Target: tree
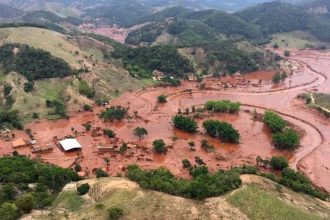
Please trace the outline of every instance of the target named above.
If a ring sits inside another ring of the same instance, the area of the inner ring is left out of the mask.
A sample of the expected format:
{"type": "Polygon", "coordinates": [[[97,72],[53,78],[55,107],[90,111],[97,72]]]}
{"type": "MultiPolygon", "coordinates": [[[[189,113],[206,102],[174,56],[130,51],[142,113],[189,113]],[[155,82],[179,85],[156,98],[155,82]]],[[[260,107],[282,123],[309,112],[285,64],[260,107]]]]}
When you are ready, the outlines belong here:
{"type": "Polygon", "coordinates": [[[26,93],[31,92],[34,90],[34,82],[27,82],[25,83],[24,84],[24,90],[26,93]]]}
{"type": "Polygon", "coordinates": [[[90,189],[90,185],[87,183],[83,183],[85,184],[81,184],[81,185],[77,187],[77,190],[80,195],[84,195],[88,193],[90,189]]]}
{"type": "Polygon", "coordinates": [[[140,127],[138,127],[134,129],[133,132],[134,136],[138,137],[140,141],[142,140],[145,135],[148,135],[148,131],[144,128],[140,127]]]}
{"type": "Polygon", "coordinates": [[[285,157],[281,156],[279,157],[272,157],[270,162],[270,166],[274,169],[276,170],[280,170],[280,171],[289,166],[288,161],[285,157]]]}
{"type": "Polygon", "coordinates": [[[290,51],[286,50],[285,52],[284,50],[284,54],[286,57],[290,57],[291,53],[290,51]]]}
{"type": "Polygon", "coordinates": [[[190,146],[191,151],[195,151],[196,150],[195,147],[195,142],[192,141],[187,144],[190,146]]]}
{"type": "Polygon", "coordinates": [[[23,213],[30,213],[32,210],[34,206],[34,198],[32,194],[30,193],[26,194],[24,194],[20,196],[16,199],[15,203],[19,210],[23,211],[23,213]]]}
{"type": "Polygon", "coordinates": [[[159,97],[157,98],[159,103],[166,103],[167,101],[167,99],[165,95],[159,95],[161,96],[157,96],[159,97]]]}
{"type": "Polygon", "coordinates": [[[104,135],[109,136],[107,137],[112,138],[116,137],[116,135],[114,131],[110,129],[107,129],[103,130],[104,135]]]}
{"type": "Polygon", "coordinates": [[[161,139],[157,139],[159,140],[155,140],[153,143],[153,150],[157,153],[161,154],[162,153],[166,153],[167,151],[166,145],[164,141],[161,139]]]}
{"type": "Polygon", "coordinates": [[[122,217],[123,217],[124,214],[123,209],[117,207],[113,207],[107,210],[108,212],[108,220],[118,220],[122,217]]]}
{"type": "Polygon", "coordinates": [[[120,153],[123,154],[127,151],[128,147],[127,143],[123,143],[120,148],[120,153]]]}
{"type": "Polygon", "coordinates": [[[197,122],[193,119],[192,118],[181,115],[176,115],[172,120],[175,127],[176,128],[189,133],[194,133],[196,132],[198,127],[197,122]]]}
{"type": "Polygon", "coordinates": [[[299,147],[300,142],[300,138],[298,133],[294,130],[290,128],[288,128],[281,132],[277,133],[273,135],[273,141],[276,148],[281,149],[289,150],[293,150],[299,147]]]}
{"type": "Polygon", "coordinates": [[[105,156],[104,161],[105,162],[108,167],[110,163],[110,160],[107,156],[106,158],[105,156]]]}
{"type": "Polygon", "coordinates": [[[274,49],[278,49],[279,47],[278,43],[275,43],[273,46],[274,49]]]}

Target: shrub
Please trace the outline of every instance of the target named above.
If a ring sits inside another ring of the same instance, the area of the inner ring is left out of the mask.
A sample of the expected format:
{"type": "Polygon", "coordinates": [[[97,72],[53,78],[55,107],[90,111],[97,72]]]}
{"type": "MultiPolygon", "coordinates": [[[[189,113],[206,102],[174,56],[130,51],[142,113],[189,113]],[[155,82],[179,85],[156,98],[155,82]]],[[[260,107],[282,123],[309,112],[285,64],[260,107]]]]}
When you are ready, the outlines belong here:
{"type": "Polygon", "coordinates": [[[9,96],[13,88],[11,84],[6,83],[4,84],[3,93],[5,97],[9,96]]]}
{"type": "Polygon", "coordinates": [[[33,195],[29,193],[30,194],[24,194],[20,196],[16,199],[15,203],[18,209],[22,211],[24,213],[30,213],[32,210],[34,206],[34,200],[33,195]]]}
{"type": "Polygon", "coordinates": [[[82,125],[84,126],[84,127],[86,131],[87,131],[91,130],[92,126],[92,124],[90,123],[86,123],[82,125]]]}
{"type": "Polygon", "coordinates": [[[208,174],[208,168],[205,166],[198,166],[194,168],[193,168],[190,174],[191,174],[192,177],[196,179],[197,177],[204,176],[208,174]]]}
{"type": "Polygon", "coordinates": [[[291,53],[290,51],[286,50],[285,52],[284,50],[284,54],[286,57],[290,57],[291,53]]]}
{"type": "Polygon", "coordinates": [[[39,114],[35,112],[32,114],[32,118],[34,119],[38,119],[39,118],[39,114]]]}
{"type": "Polygon", "coordinates": [[[80,94],[85,96],[90,99],[93,99],[95,96],[95,90],[89,86],[87,82],[83,80],[80,80],[78,86],[78,90],[80,94]]]}
{"type": "Polygon", "coordinates": [[[106,129],[104,130],[103,131],[104,135],[108,136],[110,138],[114,138],[116,135],[114,131],[110,129],[106,129]]]}
{"type": "Polygon", "coordinates": [[[214,145],[209,144],[207,140],[205,140],[205,139],[201,141],[201,147],[204,151],[209,152],[213,152],[215,149],[214,145]]]}
{"type": "Polygon", "coordinates": [[[165,143],[162,139],[157,139],[159,140],[155,140],[153,143],[153,150],[157,153],[166,153],[167,151],[167,149],[165,143]]]}
{"type": "Polygon", "coordinates": [[[123,218],[123,209],[117,207],[113,207],[107,210],[108,212],[108,220],[117,220],[121,218],[122,216],[123,218]]]}
{"type": "Polygon", "coordinates": [[[89,104],[84,104],[83,107],[84,111],[88,111],[92,110],[92,106],[88,105],[89,104]]]}
{"type": "Polygon", "coordinates": [[[74,169],[76,172],[80,172],[82,169],[80,165],[80,164],[77,163],[74,167],[74,169]]]}
{"type": "Polygon", "coordinates": [[[286,122],[276,113],[268,111],[266,111],[264,117],[264,121],[267,125],[272,131],[273,132],[279,132],[283,130],[286,125],[286,122]]]}
{"type": "Polygon", "coordinates": [[[176,128],[184,131],[190,133],[194,133],[196,132],[198,127],[197,122],[193,119],[192,118],[180,115],[176,115],[172,120],[174,125],[176,128]]]}
{"type": "Polygon", "coordinates": [[[208,120],[203,123],[203,126],[209,135],[215,138],[220,138],[223,142],[238,143],[240,138],[240,135],[238,131],[230,124],[226,122],[222,122],[215,120],[208,120]]]}
{"type": "Polygon", "coordinates": [[[157,98],[159,103],[166,103],[167,101],[166,96],[164,95],[159,95],[161,96],[157,96],[159,97],[157,98]]]}
{"type": "Polygon", "coordinates": [[[290,128],[288,128],[283,131],[284,132],[277,133],[273,135],[273,141],[276,148],[281,149],[289,150],[293,150],[299,147],[300,142],[300,138],[298,133],[294,130],[290,128]]]}
{"type": "Polygon", "coordinates": [[[101,169],[97,169],[96,173],[96,177],[98,178],[105,177],[109,177],[109,174],[104,171],[101,169]]]}
{"type": "Polygon", "coordinates": [[[106,109],[106,110],[101,113],[101,118],[102,118],[107,121],[121,120],[124,119],[127,114],[128,111],[129,110],[121,106],[111,106],[111,107],[106,109]]]}
{"type": "Polygon", "coordinates": [[[88,183],[83,183],[85,184],[81,184],[81,185],[77,187],[77,190],[80,195],[84,195],[88,193],[89,192],[90,186],[88,183]]]}
{"type": "Polygon", "coordinates": [[[16,205],[12,203],[4,202],[0,207],[0,215],[2,220],[13,220],[17,219],[18,215],[18,209],[16,205]]]}
{"type": "Polygon", "coordinates": [[[128,147],[129,146],[125,143],[123,143],[120,148],[120,153],[123,154],[127,151],[128,147]]]}
{"type": "Polygon", "coordinates": [[[182,161],[183,168],[188,169],[192,168],[192,166],[189,160],[185,159],[183,160],[182,161]]]}
{"type": "Polygon", "coordinates": [[[278,170],[283,170],[283,169],[288,167],[289,166],[288,161],[285,157],[281,156],[279,157],[272,157],[270,163],[270,165],[273,169],[278,170]]]}

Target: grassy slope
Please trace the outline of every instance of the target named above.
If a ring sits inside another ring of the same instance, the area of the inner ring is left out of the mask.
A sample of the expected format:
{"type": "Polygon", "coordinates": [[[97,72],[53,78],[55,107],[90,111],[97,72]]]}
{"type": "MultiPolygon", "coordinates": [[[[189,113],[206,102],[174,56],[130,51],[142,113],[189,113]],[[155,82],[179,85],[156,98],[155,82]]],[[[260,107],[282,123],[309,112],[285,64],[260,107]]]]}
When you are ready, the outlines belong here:
{"type": "Polygon", "coordinates": [[[106,219],[107,213],[107,209],[114,206],[121,207],[124,211],[124,219],[234,219],[276,219],[285,220],[298,219],[302,220],[313,219],[328,219],[330,215],[330,204],[305,195],[296,193],[278,185],[271,181],[257,176],[243,175],[243,187],[227,195],[208,199],[202,202],[168,195],[150,190],[143,190],[133,182],[120,178],[105,178],[97,180],[86,180],[92,187],[88,195],[83,197],[85,202],[71,205],[67,202],[74,197],[71,190],[75,191],[75,184],[71,184],[67,186],[65,191],[58,198],[49,212],[32,214],[29,219],[63,219],[67,218],[72,219],[106,219]]]}
{"type": "Polygon", "coordinates": [[[306,45],[315,45],[317,42],[311,35],[305,32],[299,31],[293,31],[295,32],[282,33],[273,35],[271,43],[273,46],[276,42],[278,44],[280,48],[290,48],[305,49],[306,47],[306,45]]]}
{"type": "Polygon", "coordinates": [[[27,27],[22,27],[18,28],[10,28],[0,29],[0,36],[6,33],[7,37],[1,41],[4,42],[10,42],[27,44],[34,47],[43,49],[43,50],[51,52],[53,55],[63,59],[67,62],[73,67],[80,68],[79,60],[85,60],[83,56],[88,54],[83,51],[78,47],[72,44],[65,40],[65,36],[56,32],[49,30],[37,28],[27,27]],[[79,51],[80,56],[75,56],[74,53],[75,51],[79,51]]]}
{"type": "MultiPolygon", "coordinates": [[[[79,68],[84,64],[90,67],[97,57],[98,62],[89,74],[83,74],[82,77],[90,83],[96,90],[99,96],[106,99],[117,96],[126,91],[140,88],[147,84],[129,76],[125,70],[118,66],[102,62],[103,57],[100,51],[96,48],[87,47],[83,48],[78,47],[74,41],[68,40],[66,36],[53,31],[37,28],[24,27],[22,28],[10,28],[0,29],[0,43],[13,42],[22,43],[45,50],[66,61],[74,68],[79,68]],[[93,60],[86,58],[93,54],[93,60]],[[83,64],[78,61],[84,60],[83,64]],[[76,50],[79,54],[75,55],[76,50]]],[[[70,101],[66,102],[67,108],[71,111],[76,111],[82,108],[82,104],[91,104],[91,101],[84,97],[80,96],[74,83],[72,76],[65,79],[46,79],[35,82],[36,91],[33,93],[25,93],[23,87],[25,79],[16,74],[12,74],[4,75],[0,70],[0,81],[5,81],[12,84],[15,87],[13,93],[16,100],[12,108],[20,110],[25,122],[30,122],[33,111],[39,113],[41,117],[46,117],[49,110],[45,108],[45,99],[58,99],[61,97],[71,97],[70,101]]]]}

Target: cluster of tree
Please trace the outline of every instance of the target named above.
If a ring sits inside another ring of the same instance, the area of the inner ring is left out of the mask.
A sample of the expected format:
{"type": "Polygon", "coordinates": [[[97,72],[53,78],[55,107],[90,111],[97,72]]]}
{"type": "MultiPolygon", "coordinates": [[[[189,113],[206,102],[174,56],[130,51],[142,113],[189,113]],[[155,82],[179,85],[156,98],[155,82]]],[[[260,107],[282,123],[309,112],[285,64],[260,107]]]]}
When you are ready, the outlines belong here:
{"type": "Polygon", "coordinates": [[[153,24],[153,23],[143,27],[140,29],[130,32],[125,40],[126,43],[128,44],[135,45],[139,45],[143,42],[144,43],[148,43],[150,44],[154,42],[161,34],[163,30],[161,26],[158,24],[153,24]]]}
{"type": "Polygon", "coordinates": [[[288,160],[285,158],[280,156],[278,157],[273,157],[269,160],[265,160],[260,157],[257,157],[257,165],[267,169],[272,168],[270,169],[276,170],[276,176],[272,173],[267,172],[263,172],[255,166],[249,166],[245,165],[233,169],[242,174],[252,174],[261,176],[270,179],[295,191],[305,193],[309,195],[313,196],[322,200],[326,200],[330,198],[328,193],[326,193],[314,187],[310,180],[301,173],[292,169],[288,167],[288,160]]]}
{"type": "Polygon", "coordinates": [[[286,122],[281,116],[274,112],[268,111],[266,111],[263,119],[265,124],[275,133],[279,132],[283,130],[287,124],[286,122]]]}
{"type": "Polygon", "coordinates": [[[162,94],[163,95],[159,95],[157,98],[158,103],[162,103],[162,104],[167,102],[166,96],[162,94]]]}
{"type": "Polygon", "coordinates": [[[128,109],[121,106],[111,106],[101,113],[100,117],[105,120],[107,121],[122,120],[127,116],[128,110],[128,109]]]}
{"type": "Polygon", "coordinates": [[[292,189],[297,192],[302,192],[311,195],[320,199],[324,200],[329,197],[328,196],[327,194],[322,192],[314,187],[313,186],[309,179],[302,174],[294,170],[289,168],[285,168],[282,172],[282,177],[279,181],[279,183],[292,189]]]}
{"type": "Polygon", "coordinates": [[[173,117],[172,121],[174,125],[174,127],[181,130],[189,133],[193,133],[197,132],[198,126],[197,122],[193,119],[191,117],[180,115],[175,115],[177,116],[173,117]]]}
{"type": "Polygon", "coordinates": [[[85,80],[80,80],[78,86],[78,90],[80,94],[85,96],[90,99],[94,99],[95,97],[95,90],[91,87],[89,85],[85,80]]]}
{"type": "Polygon", "coordinates": [[[246,73],[255,71],[262,67],[262,65],[268,65],[271,63],[265,58],[265,54],[259,51],[255,51],[251,52],[245,51],[239,48],[229,41],[219,41],[215,42],[209,42],[201,46],[205,49],[205,51],[211,63],[214,59],[221,63],[223,67],[222,67],[224,71],[228,71],[231,74],[237,72],[246,73]]]}
{"type": "Polygon", "coordinates": [[[222,101],[207,101],[205,104],[205,108],[209,111],[219,112],[224,113],[228,113],[232,114],[237,113],[240,109],[241,104],[238,102],[232,102],[228,100],[224,100],[222,101]]]}
{"type": "Polygon", "coordinates": [[[298,133],[294,130],[290,128],[286,128],[281,132],[280,132],[273,134],[273,141],[276,148],[281,149],[290,150],[294,150],[299,147],[300,141],[300,137],[298,133]]]}
{"type": "Polygon", "coordinates": [[[18,129],[22,129],[23,128],[23,124],[22,124],[20,116],[19,118],[19,113],[17,110],[5,111],[7,110],[1,111],[0,109],[0,129],[3,129],[7,127],[13,127],[18,129]]]}
{"type": "Polygon", "coordinates": [[[153,148],[154,152],[158,153],[159,154],[165,154],[167,151],[166,145],[164,141],[165,140],[159,139],[157,141],[156,139],[153,143],[153,148]]]}
{"type": "Polygon", "coordinates": [[[230,124],[226,122],[222,122],[215,120],[208,120],[202,123],[204,128],[210,136],[221,139],[223,142],[238,143],[240,138],[240,135],[238,131],[230,124]]]}
{"type": "Polygon", "coordinates": [[[49,206],[58,192],[60,192],[64,185],[72,181],[77,181],[81,179],[79,177],[73,170],[65,169],[52,165],[45,164],[39,161],[29,159],[23,156],[19,156],[16,152],[14,156],[0,158],[0,213],[1,219],[6,219],[10,220],[17,219],[24,213],[29,213],[33,209],[40,209],[49,206]],[[34,184],[34,187],[29,186],[29,184],[34,184]]]}
{"type": "Polygon", "coordinates": [[[300,137],[298,133],[294,130],[290,128],[286,128],[287,123],[284,119],[280,117],[277,113],[266,111],[264,117],[264,121],[267,125],[272,131],[273,133],[273,142],[275,147],[279,149],[289,150],[293,150],[299,147],[300,141],[300,137]]]}
{"type": "Polygon", "coordinates": [[[46,107],[49,108],[53,108],[53,112],[52,112],[48,114],[58,115],[62,117],[66,117],[67,115],[66,109],[64,104],[61,100],[57,99],[53,99],[55,100],[46,100],[46,107]]]}
{"type": "Polygon", "coordinates": [[[177,87],[181,85],[181,83],[180,79],[179,79],[175,77],[165,76],[165,77],[161,79],[160,85],[163,86],[170,86],[177,87]]]}
{"type": "Polygon", "coordinates": [[[193,180],[178,179],[168,170],[164,168],[160,168],[155,170],[145,171],[136,165],[130,165],[127,169],[127,176],[130,180],[138,182],[142,188],[155,190],[167,193],[173,195],[196,199],[201,200],[206,198],[211,197],[222,195],[227,192],[232,190],[238,188],[241,184],[240,174],[238,172],[229,170],[230,171],[220,171],[214,174],[208,173],[207,167],[197,168],[192,172],[193,180]]]}
{"type": "Polygon", "coordinates": [[[109,129],[104,129],[106,130],[103,130],[104,135],[105,135],[110,138],[114,138],[116,135],[116,134],[113,130],[109,129]]]}
{"type": "Polygon", "coordinates": [[[29,80],[34,80],[46,78],[65,77],[72,73],[70,66],[63,60],[59,58],[55,57],[48,52],[28,46],[29,45],[8,43],[0,46],[0,63],[2,64],[5,71],[6,72],[14,71],[19,73],[26,77],[29,80]]]}
{"type": "Polygon", "coordinates": [[[125,67],[129,70],[132,75],[146,78],[150,78],[153,71],[158,70],[163,72],[168,75],[172,76],[183,77],[184,73],[190,72],[194,71],[189,61],[189,60],[179,54],[178,50],[174,46],[168,45],[162,45],[158,46],[133,48],[125,50],[116,50],[111,54],[115,58],[121,58],[125,67]]]}

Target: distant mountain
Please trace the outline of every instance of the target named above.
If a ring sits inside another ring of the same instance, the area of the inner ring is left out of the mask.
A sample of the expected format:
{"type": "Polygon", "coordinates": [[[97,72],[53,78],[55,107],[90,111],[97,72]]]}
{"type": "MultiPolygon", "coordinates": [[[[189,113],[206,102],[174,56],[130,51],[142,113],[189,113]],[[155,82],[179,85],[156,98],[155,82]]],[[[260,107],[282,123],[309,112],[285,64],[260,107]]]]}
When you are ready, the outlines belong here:
{"type": "Polygon", "coordinates": [[[22,14],[22,11],[15,8],[11,6],[4,4],[0,4],[0,18],[13,18],[18,16],[22,14]]]}

